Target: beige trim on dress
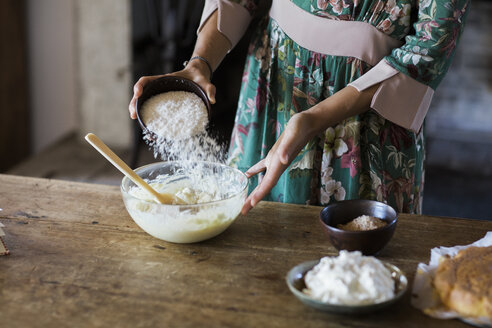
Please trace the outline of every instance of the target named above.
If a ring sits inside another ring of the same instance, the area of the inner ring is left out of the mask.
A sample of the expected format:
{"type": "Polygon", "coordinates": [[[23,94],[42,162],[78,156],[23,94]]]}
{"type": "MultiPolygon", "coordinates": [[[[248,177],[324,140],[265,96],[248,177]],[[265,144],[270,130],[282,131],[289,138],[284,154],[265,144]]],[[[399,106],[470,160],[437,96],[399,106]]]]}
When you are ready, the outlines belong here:
{"type": "Polygon", "coordinates": [[[387,63],[383,58],[391,53],[392,49],[399,47],[404,43],[387,35],[368,23],[351,21],[340,21],[317,16],[309,13],[300,8],[289,0],[273,0],[270,15],[287,35],[299,45],[311,51],[335,56],[354,57],[374,66],[373,68],[358,79],[349,84],[360,92],[377,83],[381,84],[372,99],[371,107],[383,117],[388,120],[407,129],[418,132],[422,125],[433,95],[433,89],[411,78],[400,72],[387,63]]]}
{"type": "Polygon", "coordinates": [[[293,40],[302,47],[315,52],[336,56],[353,57],[357,58],[373,66],[377,64],[384,56],[390,54],[392,49],[401,46],[402,42],[385,34],[370,24],[364,22],[335,20],[323,17],[317,16],[307,12],[289,0],[273,0],[270,12],[270,17],[275,20],[283,31],[293,40]]]}
{"type": "MultiPolygon", "coordinates": [[[[285,34],[302,47],[308,50],[328,55],[358,58],[374,67],[358,79],[349,84],[360,92],[377,83],[381,83],[372,100],[371,107],[383,117],[396,124],[418,133],[421,127],[434,93],[433,89],[400,72],[387,63],[383,58],[391,53],[392,49],[399,47],[404,43],[383,33],[369,23],[352,21],[342,21],[316,16],[307,12],[288,0],[273,0],[269,16],[276,21],[285,34]]],[[[226,36],[232,44],[231,49],[237,44],[245,32],[252,18],[248,11],[241,5],[225,0],[206,0],[198,33],[202,30],[203,25],[214,11],[219,10],[218,25],[218,30],[226,36]]]]}
{"type": "Polygon", "coordinates": [[[426,115],[432,99],[434,91],[433,89],[400,72],[391,66],[387,61],[383,59],[373,68],[349,85],[355,88],[360,92],[378,83],[381,83],[378,89],[372,99],[371,107],[383,117],[388,120],[396,124],[415,132],[419,131],[426,115]]]}
{"type": "Polygon", "coordinates": [[[203,26],[211,15],[218,9],[218,23],[217,29],[228,39],[231,44],[230,51],[237,44],[246,31],[252,18],[247,9],[240,5],[226,0],[206,0],[197,34],[202,30],[203,26]]]}

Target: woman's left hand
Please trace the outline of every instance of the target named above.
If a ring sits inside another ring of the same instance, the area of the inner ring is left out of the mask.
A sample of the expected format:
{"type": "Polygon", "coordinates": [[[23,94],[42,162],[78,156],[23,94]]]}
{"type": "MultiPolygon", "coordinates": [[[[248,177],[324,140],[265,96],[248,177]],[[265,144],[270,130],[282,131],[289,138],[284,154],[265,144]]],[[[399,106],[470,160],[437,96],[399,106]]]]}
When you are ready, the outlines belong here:
{"type": "Polygon", "coordinates": [[[301,112],[291,117],[282,133],[265,158],[251,167],[245,174],[249,178],[261,172],[266,171],[265,175],[258,185],[248,197],[243,205],[242,212],[243,215],[247,214],[261,199],[267,195],[276,184],[282,174],[301,150],[317,133],[316,122],[313,116],[308,112],[301,112]]]}

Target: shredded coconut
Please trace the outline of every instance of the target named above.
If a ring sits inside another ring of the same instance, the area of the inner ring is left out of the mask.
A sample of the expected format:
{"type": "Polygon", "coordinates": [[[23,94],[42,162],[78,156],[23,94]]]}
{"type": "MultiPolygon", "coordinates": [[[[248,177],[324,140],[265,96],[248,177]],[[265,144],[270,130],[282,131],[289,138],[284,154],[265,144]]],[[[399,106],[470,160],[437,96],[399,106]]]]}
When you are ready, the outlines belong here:
{"type": "Polygon", "coordinates": [[[201,161],[224,163],[226,156],[225,147],[217,142],[206,130],[208,123],[208,113],[205,105],[201,98],[194,93],[182,91],[172,91],[157,95],[147,100],[142,107],[142,119],[147,127],[157,138],[150,138],[150,131],[145,133],[144,138],[149,145],[153,148],[155,158],[159,157],[165,161],[185,161],[191,163],[201,161]]]}
{"type": "Polygon", "coordinates": [[[378,218],[366,215],[362,215],[345,224],[338,224],[337,228],[347,231],[364,231],[377,229],[386,226],[387,222],[378,218]]]}
{"type": "Polygon", "coordinates": [[[143,105],[141,111],[142,120],[148,129],[160,137],[168,139],[184,139],[204,132],[208,123],[208,114],[206,106],[200,97],[193,93],[184,91],[172,91],[156,95],[147,100],[143,105]]]}

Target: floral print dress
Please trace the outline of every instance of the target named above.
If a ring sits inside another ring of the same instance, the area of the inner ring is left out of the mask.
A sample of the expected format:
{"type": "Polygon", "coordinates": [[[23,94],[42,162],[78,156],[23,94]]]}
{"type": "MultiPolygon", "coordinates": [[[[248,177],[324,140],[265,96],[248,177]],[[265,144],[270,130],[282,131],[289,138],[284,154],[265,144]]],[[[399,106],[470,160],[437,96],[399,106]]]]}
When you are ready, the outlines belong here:
{"type": "MultiPolygon", "coordinates": [[[[301,204],[324,205],[345,199],[371,199],[388,203],[399,212],[420,213],[422,204],[425,150],[423,129],[414,132],[385,119],[372,109],[360,115],[351,117],[331,127],[308,143],[294,160],[265,200],[301,204]]],[[[334,56],[311,51],[300,46],[286,35],[275,20],[265,15],[258,25],[248,53],[229,153],[229,164],[244,171],[265,157],[280,135],[292,115],[308,109],[340,90],[370,70],[372,66],[354,57],[334,56]]],[[[403,42],[402,46],[394,49],[385,59],[394,69],[435,90],[447,70],[463,27],[469,0],[291,0],[295,5],[312,14],[330,19],[366,22],[386,34],[403,42]]],[[[258,1],[236,1],[254,14],[258,1]]],[[[250,192],[256,187],[261,174],[250,179],[250,192]]]]}

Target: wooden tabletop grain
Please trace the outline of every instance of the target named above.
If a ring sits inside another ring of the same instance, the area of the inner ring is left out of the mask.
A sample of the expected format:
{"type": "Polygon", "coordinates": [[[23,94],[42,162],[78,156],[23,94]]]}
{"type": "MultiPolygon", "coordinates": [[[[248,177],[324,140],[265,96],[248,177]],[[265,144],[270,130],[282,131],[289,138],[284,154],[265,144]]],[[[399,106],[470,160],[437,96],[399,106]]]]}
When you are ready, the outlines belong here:
{"type": "MultiPolygon", "coordinates": [[[[338,254],[326,238],[319,222],[320,207],[262,202],[245,217],[239,217],[229,229],[211,240],[194,244],[172,244],[154,238],[142,231],[126,213],[118,187],[4,175],[0,175],[0,220],[5,226],[5,241],[12,255],[0,257],[0,326],[5,327],[296,327],[468,327],[464,323],[454,320],[437,320],[426,316],[410,306],[410,293],[388,310],[363,316],[348,316],[328,314],[305,306],[292,295],[285,284],[285,276],[289,269],[301,262],[338,254]]],[[[473,220],[409,215],[401,214],[394,237],[378,257],[400,267],[407,275],[411,284],[418,262],[427,262],[431,247],[472,243],[492,228],[492,222],[473,220]]]]}

